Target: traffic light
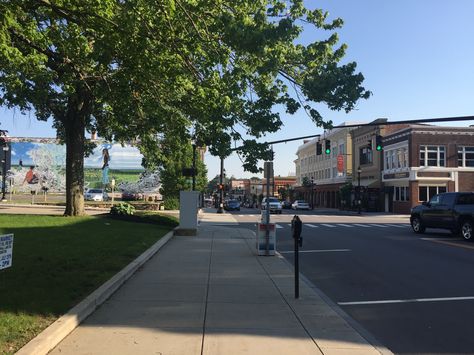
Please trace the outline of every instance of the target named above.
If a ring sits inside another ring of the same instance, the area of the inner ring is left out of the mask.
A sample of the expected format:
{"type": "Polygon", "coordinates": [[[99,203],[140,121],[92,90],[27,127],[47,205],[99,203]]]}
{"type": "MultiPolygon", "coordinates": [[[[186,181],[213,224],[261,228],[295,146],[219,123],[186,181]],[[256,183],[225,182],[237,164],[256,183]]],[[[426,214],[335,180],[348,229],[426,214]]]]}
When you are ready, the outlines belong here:
{"type": "Polygon", "coordinates": [[[223,188],[223,184],[219,184],[218,187],[219,190],[222,190],[223,188]]]}
{"type": "Polygon", "coordinates": [[[316,154],[318,155],[322,155],[322,144],[318,141],[316,144],[316,154]]]}
{"type": "Polygon", "coordinates": [[[368,149],[371,150],[373,150],[372,142],[372,138],[367,141],[368,145],[368,149]]]}
{"type": "Polygon", "coordinates": [[[325,140],[325,154],[330,154],[331,152],[331,141],[329,140],[325,140]]]}
{"type": "Polygon", "coordinates": [[[383,150],[382,137],[381,135],[376,135],[376,149],[377,151],[381,151],[383,150]]]}

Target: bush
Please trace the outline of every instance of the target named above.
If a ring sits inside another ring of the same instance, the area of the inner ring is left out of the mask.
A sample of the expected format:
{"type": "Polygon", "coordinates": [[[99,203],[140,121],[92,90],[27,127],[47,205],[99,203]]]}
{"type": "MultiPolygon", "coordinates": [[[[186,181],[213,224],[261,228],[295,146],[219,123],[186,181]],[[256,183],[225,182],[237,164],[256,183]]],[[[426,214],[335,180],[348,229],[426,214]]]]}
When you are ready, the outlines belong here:
{"type": "Polygon", "coordinates": [[[135,208],[131,205],[127,203],[120,203],[120,204],[112,206],[110,213],[113,215],[133,215],[135,211],[135,208]]]}
{"type": "Polygon", "coordinates": [[[176,198],[168,198],[166,199],[165,199],[163,204],[166,211],[167,210],[178,210],[179,208],[179,200],[176,198]]]}

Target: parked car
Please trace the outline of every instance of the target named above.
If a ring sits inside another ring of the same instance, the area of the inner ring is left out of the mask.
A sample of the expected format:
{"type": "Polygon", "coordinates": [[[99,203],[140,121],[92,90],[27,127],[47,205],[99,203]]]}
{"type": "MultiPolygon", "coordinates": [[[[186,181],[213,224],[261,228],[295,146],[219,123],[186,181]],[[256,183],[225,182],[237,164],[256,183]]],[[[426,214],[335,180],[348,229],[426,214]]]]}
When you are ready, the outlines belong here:
{"type": "Polygon", "coordinates": [[[285,209],[291,209],[292,207],[292,205],[290,201],[283,201],[282,204],[282,208],[285,209]]]}
{"type": "Polygon", "coordinates": [[[85,200],[92,201],[107,201],[109,198],[107,193],[102,189],[88,189],[86,193],[84,195],[85,200]]]}
{"type": "Polygon", "coordinates": [[[308,203],[303,200],[295,200],[292,205],[292,209],[297,210],[309,210],[310,208],[308,203]]]}
{"type": "MultiPolygon", "coordinates": [[[[269,204],[269,209],[270,213],[275,212],[273,213],[280,214],[282,213],[282,206],[279,200],[275,197],[270,197],[268,198],[269,204]]],[[[262,210],[266,210],[267,200],[267,198],[263,198],[262,200],[261,207],[262,210]]]]}
{"type": "Polygon", "coordinates": [[[429,202],[425,202],[421,205],[416,206],[412,208],[410,220],[412,228],[415,233],[424,233],[426,228],[435,228],[448,229],[455,235],[459,234],[466,240],[472,241],[474,238],[473,231],[474,215],[474,193],[470,192],[455,192],[451,193],[445,193],[434,195],[429,202]]]}
{"type": "Polygon", "coordinates": [[[229,211],[231,210],[235,210],[240,211],[240,202],[232,199],[233,200],[227,200],[224,205],[224,209],[229,211]]]}
{"type": "Polygon", "coordinates": [[[122,192],[122,196],[121,197],[122,201],[134,201],[143,200],[144,196],[142,195],[144,194],[138,193],[122,192]]]}

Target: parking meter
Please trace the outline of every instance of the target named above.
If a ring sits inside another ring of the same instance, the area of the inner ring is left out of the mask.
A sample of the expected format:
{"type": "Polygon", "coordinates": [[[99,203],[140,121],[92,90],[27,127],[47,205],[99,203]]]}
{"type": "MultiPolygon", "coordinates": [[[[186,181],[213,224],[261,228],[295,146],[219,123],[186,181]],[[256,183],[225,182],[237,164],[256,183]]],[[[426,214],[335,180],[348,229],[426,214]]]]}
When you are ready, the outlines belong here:
{"type": "Polygon", "coordinates": [[[302,222],[296,214],[293,218],[291,223],[294,242],[294,264],[295,270],[294,268],[295,274],[295,299],[299,298],[299,251],[298,247],[302,245],[302,239],[301,235],[302,229],[302,222]]]}
{"type": "Polygon", "coordinates": [[[302,247],[302,241],[303,241],[301,236],[302,228],[302,222],[300,218],[296,215],[295,215],[292,220],[291,225],[293,236],[293,237],[298,243],[299,247],[302,247]]]}

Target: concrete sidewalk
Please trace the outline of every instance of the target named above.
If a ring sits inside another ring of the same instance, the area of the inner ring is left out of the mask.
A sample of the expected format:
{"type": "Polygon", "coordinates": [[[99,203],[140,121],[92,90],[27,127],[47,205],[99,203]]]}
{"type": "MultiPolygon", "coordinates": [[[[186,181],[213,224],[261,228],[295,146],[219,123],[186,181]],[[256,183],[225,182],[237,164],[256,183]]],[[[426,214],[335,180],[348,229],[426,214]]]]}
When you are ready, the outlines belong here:
{"type": "Polygon", "coordinates": [[[293,270],[287,262],[280,257],[256,257],[254,236],[250,230],[207,225],[202,225],[196,237],[174,237],[104,304],[55,348],[50,354],[213,354],[217,355],[226,354],[380,354],[384,349],[377,349],[371,345],[334,309],[309,285],[301,281],[300,300],[293,299],[293,270]]]}

